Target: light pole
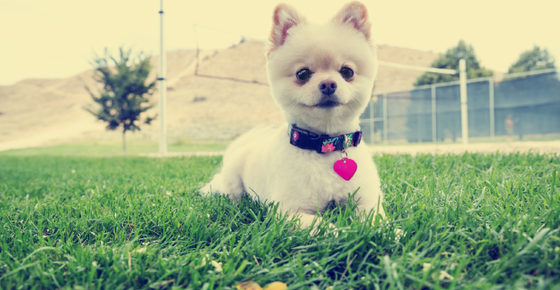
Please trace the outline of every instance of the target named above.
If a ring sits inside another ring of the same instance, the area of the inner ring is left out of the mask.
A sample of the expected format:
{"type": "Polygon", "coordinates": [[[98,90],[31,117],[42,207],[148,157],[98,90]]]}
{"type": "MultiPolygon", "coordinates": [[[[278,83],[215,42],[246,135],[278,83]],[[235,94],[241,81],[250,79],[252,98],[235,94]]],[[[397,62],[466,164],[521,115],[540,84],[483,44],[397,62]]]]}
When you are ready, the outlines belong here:
{"type": "Polygon", "coordinates": [[[159,10],[160,18],[160,48],[159,69],[159,73],[158,77],[159,87],[158,91],[159,91],[160,130],[159,149],[159,153],[164,156],[167,152],[167,145],[166,110],[166,90],[167,92],[165,76],[166,55],[164,51],[163,38],[163,17],[164,13],[163,8],[163,0],[160,0],[160,12],[159,10]]]}

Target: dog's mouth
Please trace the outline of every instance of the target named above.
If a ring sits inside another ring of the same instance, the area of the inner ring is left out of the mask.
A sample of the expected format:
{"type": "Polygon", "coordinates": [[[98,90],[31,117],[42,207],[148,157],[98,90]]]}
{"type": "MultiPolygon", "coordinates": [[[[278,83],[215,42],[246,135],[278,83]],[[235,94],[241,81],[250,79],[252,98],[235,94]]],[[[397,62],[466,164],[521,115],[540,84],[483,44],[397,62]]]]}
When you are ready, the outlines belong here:
{"type": "Polygon", "coordinates": [[[299,104],[303,107],[311,109],[313,108],[326,109],[330,109],[341,106],[345,106],[346,104],[341,103],[337,101],[331,100],[327,101],[326,101],[318,103],[314,105],[308,105],[301,103],[299,104]]]}
{"type": "Polygon", "coordinates": [[[323,95],[319,102],[315,105],[311,107],[314,107],[324,109],[330,109],[339,106],[344,105],[339,100],[337,96],[333,95],[323,95]]]}
{"type": "Polygon", "coordinates": [[[340,105],[341,105],[341,103],[335,100],[327,100],[320,102],[314,107],[327,109],[331,108],[336,107],[340,105]]]}

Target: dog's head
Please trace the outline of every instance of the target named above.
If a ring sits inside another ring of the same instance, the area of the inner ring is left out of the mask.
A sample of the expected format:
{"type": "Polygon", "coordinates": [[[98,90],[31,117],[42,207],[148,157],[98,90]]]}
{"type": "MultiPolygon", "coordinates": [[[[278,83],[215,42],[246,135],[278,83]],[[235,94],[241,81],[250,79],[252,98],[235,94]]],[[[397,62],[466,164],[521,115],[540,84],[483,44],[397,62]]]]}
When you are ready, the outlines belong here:
{"type": "Polygon", "coordinates": [[[321,25],[309,24],[291,5],[279,4],[274,11],[272,31],[266,51],[268,76],[274,100],[280,106],[287,121],[323,132],[328,134],[342,130],[352,124],[357,125],[359,115],[363,112],[370,98],[377,69],[376,47],[373,43],[366,9],[364,5],[358,2],[353,2],[344,6],[331,21],[321,25]]]}

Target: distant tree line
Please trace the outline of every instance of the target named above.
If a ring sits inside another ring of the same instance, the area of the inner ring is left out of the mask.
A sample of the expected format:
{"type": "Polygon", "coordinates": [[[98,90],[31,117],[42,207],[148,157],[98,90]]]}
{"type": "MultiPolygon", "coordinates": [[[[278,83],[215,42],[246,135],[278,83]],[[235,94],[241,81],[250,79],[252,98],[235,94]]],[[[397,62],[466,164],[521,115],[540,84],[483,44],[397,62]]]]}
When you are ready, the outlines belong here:
{"type": "MultiPolygon", "coordinates": [[[[461,40],[457,46],[451,48],[434,60],[431,66],[437,68],[459,70],[459,59],[465,59],[467,67],[467,79],[478,78],[482,77],[493,76],[493,71],[487,69],[482,66],[476,56],[472,46],[461,40]]],[[[532,50],[525,51],[520,55],[519,59],[510,66],[508,73],[514,73],[538,70],[555,68],[555,58],[549,53],[547,49],[542,49],[538,46],[534,46],[532,50]]],[[[459,74],[453,75],[433,73],[434,72],[426,72],[417,78],[414,86],[428,85],[430,84],[454,81],[459,79],[459,74]]]]}

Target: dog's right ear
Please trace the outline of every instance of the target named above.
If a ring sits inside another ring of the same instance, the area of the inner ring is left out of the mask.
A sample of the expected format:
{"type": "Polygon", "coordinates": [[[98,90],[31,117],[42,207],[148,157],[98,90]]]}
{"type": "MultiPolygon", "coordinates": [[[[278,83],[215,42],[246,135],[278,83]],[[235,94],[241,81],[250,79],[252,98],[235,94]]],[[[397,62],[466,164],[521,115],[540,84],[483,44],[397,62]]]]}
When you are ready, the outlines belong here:
{"type": "Polygon", "coordinates": [[[291,6],[287,4],[281,3],[275,8],[273,16],[273,24],[272,29],[269,40],[270,41],[268,50],[267,55],[273,50],[283,45],[285,41],[289,34],[289,29],[295,26],[300,25],[306,23],[305,18],[301,15],[291,6]]]}

